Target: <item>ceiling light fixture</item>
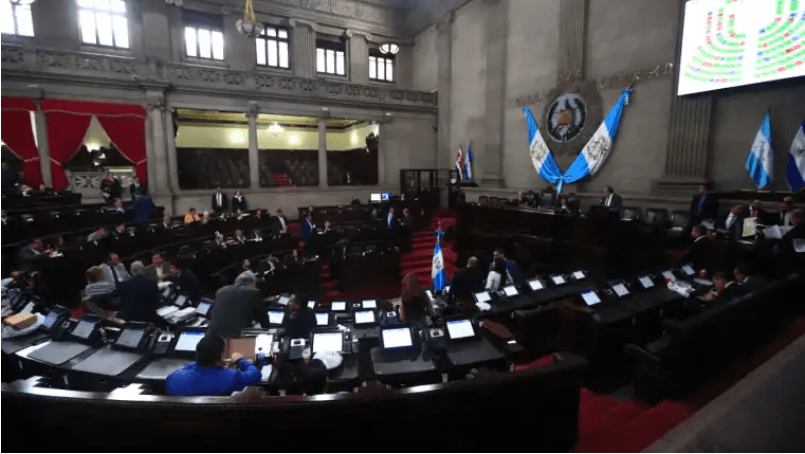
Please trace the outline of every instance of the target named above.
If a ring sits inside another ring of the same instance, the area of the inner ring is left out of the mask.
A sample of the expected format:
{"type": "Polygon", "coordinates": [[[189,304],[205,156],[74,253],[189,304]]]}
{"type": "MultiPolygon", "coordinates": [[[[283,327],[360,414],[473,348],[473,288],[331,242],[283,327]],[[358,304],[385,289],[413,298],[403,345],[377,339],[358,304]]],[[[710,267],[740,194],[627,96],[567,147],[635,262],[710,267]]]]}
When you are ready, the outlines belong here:
{"type": "Polygon", "coordinates": [[[284,128],[276,122],[272,123],[267,129],[269,133],[274,134],[279,134],[283,132],[284,132],[284,128]]]}
{"type": "Polygon", "coordinates": [[[236,26],[239,33],[250,38],[254,38],[259,35],[265,30],[262,24],[256,21],[252,0],[246,0],[243,19],[239,19],[236,23],[236,26]]]}
{"type": "Polygon", "coordinates": [[[392,43],[385,43],[380,46],[380,52],[384,54],[389,54],[393,55],[398,53],[400,49],[399,45],[392,43]]]}

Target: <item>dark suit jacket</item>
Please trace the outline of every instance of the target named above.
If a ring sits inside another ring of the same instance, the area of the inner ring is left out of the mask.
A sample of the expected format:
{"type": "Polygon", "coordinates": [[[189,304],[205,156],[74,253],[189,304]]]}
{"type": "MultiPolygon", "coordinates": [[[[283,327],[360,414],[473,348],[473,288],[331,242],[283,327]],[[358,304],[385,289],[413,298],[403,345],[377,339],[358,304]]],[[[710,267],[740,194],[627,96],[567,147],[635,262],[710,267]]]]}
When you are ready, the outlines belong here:
{"type": "Polygon", "coordinates": [[[480,291],[484,289],[483,277],[480,269],[475,270],[470,268],[462,268],[457,270],[451,282],[448,294],[451,297],[449,303],[453,304],[457,298],[472,298],[473,292],[480,291]]]}
{"type": "MultiPolygon", "coordinates": [[[[507,269],[515,285],[521,285],[525,282],[523,274],[515,261],[508,259],[507,258],[506,263],[507,269]]],[[[488,271],[492,271],[494,266],[494,262],[491,262],[488,271]]]]}
{"type": "Polygon", "coordinates": [[[164,321],[156,314],[156,310],[160,307],[160,295],[156,280],[141,274],[133,277],[125,281],[119,282],[116,287],[115,295],[120,298],[121,309],[125,315],[125,319],[131,321],[143,321],[163,325],[164,321]]]}
{"type": "Polygon", "coordinates": [[[38,263],[42,260],[46,259],[46,256],[42,253],[37,253],[32,249],[28,246],[24,246],[19,252],[17,258],[18,267],[22,270],[35,270],[38,263]]]}
{"type": "Polygon", "coordinates": [[[233,196],[232,201],[232,211],[236,211],[240,209],[245,212],[247,209],[247,202],[245,198],[246,197],[241,197],[241,198],[240,202],[236,197],[233,196]]]}
{"type": "Polygon", "coordinates": [[[397,218],[396,214],[392,214],[391,226],[390,224],[389,226],[389,213],[385,213],[382,218],[382,220],[384,224],[387,228],[393,228],[396,222],[397,218]]]}
{"type": "Polygon", "coordinates": [[[217,193],[213,194],[211,198],[211,206],[213,211],[218,212],[227,211],[229,202],[228,197],[225,193],[221,192],[221,205],[218,205],[217,200],[217,193]]]}
{"type": "Polygon", "coordinates": [[[787,233],[783,237],[780,241],[778,253],[778,259],[775,264],[782,273],[799,272],[805,271],[805,253],[797,253],[794,249],[793,243],[795,239],[800,240],[805,239],[805,222],[802,222],[793,228],[787,233]]]}
{"type": "Polygon", "coordinates": [[[712,241],[706,236],[699,238],[689,245],[685,251],[683,258],[684,262],[690,262],[695,270],[710,269],[711,258],[713,247],[712,241]]]}
{"type": "MultiPolygon", "coordinates": [[[[734,219],[733,224],[729,229],[732,233],[728,236],[730,240],[735,240],[740,239],[742,234],[744,217],[741,214],[734,219]]],[[[716,229],[727,229],[726,223],[728,218],[730,214],[727,214],[719,217],[719,218],[715,225],[716,229]]]]}
{"type": "Polygon", "coordinates": [[[714,193],[704,193],[706,194],[701,194],[694,197],[691,203],[690,214],[692,224],[698,224],[707,219],[717,219],[718,213],[718,196],[714,193]],[[705,198],[700,210],[700,200],[703,196],[705,198]]]}
{"type": "Polygon", "coordinates": [[[283,325],[285,330],[285,334],[291,338],[308,338],[311,332],[317,325],[314,311],[304,306],[302,306],[297,313],[287,312],[283,321],[283,325]]]}
{"type": "MultiPolygon", "coordinates": [[[[272,233],[273,234],[277,234],[281,232],[282,226],[278,216],[272,216],[269,220],[269,227],[272,233]]],[[[287,218],[284,216],[281,217],[285,220],[286,229],[288,225],[287,218]]]]}
{"type": "Polygon", "coordinates": [[[269,323],[266,306],[263,300],[262,291],[256,288],[245,286],[228,285],[216,291],[215,304],[210,319],[209,330],[224,338],[234,336],[242,329],[251,327],[253,320],[257,320],[263,328],[269,328],[269,323]]]}
{"type": "Polygon", "coordinates": [[[308,246],[312,245],[313,237],[313,231],[312,227],[310,223],[307,219],[303,219],[300,221],[301,227],[302,237],[305,242],[308,246]]]}
{"type": "MultiPolygon", "coordinates": [[[[622,207],[622,197],[617,194],[613,194],[611,202],[609,207],[610,211],[619,213],[622,207]]],[[[600,205],[604,206],[608,197],[601,198],[600,205]]]]}
{"type": "Polygon", "coordinates": [[[179,287],[182,292],[187,294],[190,300],[194,302],[200,300],[200,283],[194,274],[189,269],[183,269],[178,275],[173,277],[170,279],[174,284],[175,286],[179,287]]]}
{"type": "MultiPolygon", "coordinates": [[[[152,279],[157,280],[158,278],[156,266],[152,263],[144,268],[143,274],[152,279]]],[[[170,272],[170,264],[166,261],[163,260],[161,267],[163,272],[163,275],[168,276],[170,272]]]]}
{"type": "Polygon", "coordinates": [[[130,193],[132,198],[135,199],[139,195],[147,195],[147,186],[140,184],[139,187],[132,183],[129,187],[130,193]]]}
{"type": "Polygon", "coordinates": [[[151,211],[153,208],[153,202],[150,197],[144,195],[136,197],[134,204],[134,222],[147,222],[150,216],[151,211]]]}

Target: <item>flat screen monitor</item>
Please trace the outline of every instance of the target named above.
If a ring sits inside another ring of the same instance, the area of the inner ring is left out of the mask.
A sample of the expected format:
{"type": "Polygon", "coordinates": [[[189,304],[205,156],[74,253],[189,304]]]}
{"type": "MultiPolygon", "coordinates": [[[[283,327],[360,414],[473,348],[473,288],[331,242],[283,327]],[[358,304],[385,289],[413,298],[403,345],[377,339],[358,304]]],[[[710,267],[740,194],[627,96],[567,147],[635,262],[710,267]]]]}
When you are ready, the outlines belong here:
{"type": "Polygon", "coordinates": [[[316,315],[317,326],[328,326],[329,324],[329,320],[330,314],[327,312],[318,312],[314,315],[316,315]]]}
{"type": "Polygon", "coordinates": [[[446,322],[446,326],[448,334],[451,339],[464,339],[474,337],[475,333],[471,321],[468,319],[462,319],[460,320],[451,320],[446,322]]]}
{"type": "Polygon", "coordinates": [[[284,319],[285,313],[284,311],[276,310],[269,310],[268,315],[270,324],[275,325],[281,325],[284,319]]]}
{"type": "Polygon", "coordinates": [[[543,290],[544,286],[541,280],[539,279],[534,279],[529,281],[528,282],[528,283],[532,291],[536,291],[543,290]]]}
{"type": "Polygon", "coordinates": [[[344,340],[344,336],[343,332],[340,331],[336,332],[327,332],[313,333],[312,348],[313,354],[320,352],[341,352],[345,349],[343,348],[344,340]]]}
{"type": "Polygon", "coordinates": [[[205,332],[201,331],[185,331],[180,334],[173,351],[182,352],[195,352],[196,346],[201,339],[205,336],[205,332]]]}
{"type": "Polygon", "coordinates": [[[367,299],[362,301],[362,307],[365,309],[373,309],[377,308],[377,301],[374,299],[367,299]]]}
{"type": "Polygon", "coordinates": [[[516,287],[512,285],[510,285],[503,288],[504,292],[507,297],[514,297],[518,295],[519,293],[516,287]]]}
{"type": "Polygon", "coordinates": [[[354,315],[354,321],[356,325],[363,324],[370,324],[375,323],[376,319],[375,318],[375,312],[372,310],[362,310],[360,311],[356,311],[354,315]]]}
{"type": "Polygon", "coordinates": [[[141,329],[124,329],[117,339],[115,343],[116,346],[125,348],[136,349],[139,345],[145,335],[145,331],[141,329]]]}
{"type": "Polygon", "coordinates": [[[331,310],[334,311],[345,311],[347,310],[346,303],[345,301],[332,301],[331,306],[331,310]]]}
{"type": "Polygon", "coordinates": [[[551,278],[555,285],[561,285],[565,284],[566,281],[562,275],[552,275],[551,278]]]}
{"type": "Polygon", "coordinates": [[[277,302],[279,305],[283,305],[284,306],[288,304],[290,300],[290,295],[285,294],[281,294],[277,302]]]}
{"type": "Polygon", "coordinates": [[[586,278],[584,271],[575,271],[573,274],[574,278],[577,280],[582,280],[586,278]]]}
{"type": "Polygon", "coordinates": [[[48,313],[48,314],[43,322],[43,327],[48,330],[52,329],[54,325],[58,319],[60,315],[58,311],[54,310],[53,310],[48,313]]]}
{"type": "Polygon", "coordinates": [[[680,96],[805,76],[805,71],[800,46],[805,37],[805,28],[801,27],[803,10],[801,2],[784,0],[776,1],[766,0],[733,1],[713,0],[691,0],[685,6],[682,40],[679,65],[679,80],[677,92],[680,96]]]}
{"type": "Polygon", "coordinates": [[[646,276],[640,276],[638,279],[644,289],[648,289],[653,287],[654,283],[650,277],[646,276]]]}
{"type": "Polygon", "coordinates": [[[178,307],[183,307],[186,303],[187,299],[187,295],[178,295],[172,304],[178,307]]]}
{"type": "Polygon", "coordinates": [[[197,307],[196,310],[197,313],[204,316],[208,315],[209,309],[210,311],[211,304],[210,302],[202,300],[197,307]]]}
{"type": "Polygon", "coordinates": [[[82,339],[88,339],[92,333],[95,327],[96,323],[96,319],[86,318],[82,318],[72,332],[72,335],[82,339]]]}
{"type": "Polygon", "coordinates": [[[382,340],[384,349],[391,349],[413,347],[413,342],[410,329],[406,327],[404,328],[391,328],[382,330],[382,340]]]}
{"type": "Polygon", "coordinates": [[[612,286],[613,291],[619,296],[617,297],[624,297],[628,295],[629,293],[628,289],[626,287],[623,283],[619,283],[612,286]]]}
{"type": "Polygon", "coordinates": [[[381,197],[382,201],[387,201],[391,199],[392,195],[391,191],[386,193],[382,193],[381,197]]]}
{"type": "Polygon", "coordinates": [[[592,306],[597,304],[601,302],[601,301],[597,294],[593,291],[589,291],[581,293],[581,295],[583,299],[588,306],[592,306]]]}
{"type": "Polygon", "coordinates": [[[690,264],[686,264],[681,267],[684,272],[689,276],[691,276],[695,275],[695,271],[690,264]]]}
{"type": "Polygon", "coordinates": [[[316,301],[311,299],[307,301],[307,307],[311,309],[314,309],[316,305],[316,301]]]}
{"type": "Polygon", "coordinates": [[[372,193],[370,196],[370,201],[373,202],[380,202],[382,199],[382,194],[378,193],[372,193]]]}
{"type": "Polygon", "coordinates": [[[664,279],[673,280],[674,280],[674,276],[672,272],[673,271],[667,270],[666,271],[662,271],[661,274],[662,275],[664,279]]]}
{"type": "Polygon", "coordinates": [[[481,303],[483,302],[487,302],[491,300],[491,296],[488,292],[484,291],[485,292],[478,292],[474,293],[475,298],[477,302],[481,303]]]}
{"type": "Polygon", "coordinates": [[[168,299],[173,291],[173,287],[170,285],[166,285],[162,290],[162,294],[164,298],[168,299]]]}

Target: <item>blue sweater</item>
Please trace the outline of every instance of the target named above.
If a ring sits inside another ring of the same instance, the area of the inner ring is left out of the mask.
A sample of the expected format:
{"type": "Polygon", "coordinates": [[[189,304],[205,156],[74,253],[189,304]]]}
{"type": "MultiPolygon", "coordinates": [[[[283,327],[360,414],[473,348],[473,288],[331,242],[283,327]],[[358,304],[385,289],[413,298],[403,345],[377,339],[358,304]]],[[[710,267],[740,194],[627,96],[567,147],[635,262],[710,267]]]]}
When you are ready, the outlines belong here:
{"type": "Polygon", "coordinates": [[[259,383],[261,379],[261,373],[256,366],[240,358],[237,363],[240,369],[239,371],[222,367],[205,367],[199,366],[194,362],[169,375],[166,380],[166,388],[169,394],[180,396],[208,396],[227,395],[237,391],[241,391],[247,386],[259,383]]]}

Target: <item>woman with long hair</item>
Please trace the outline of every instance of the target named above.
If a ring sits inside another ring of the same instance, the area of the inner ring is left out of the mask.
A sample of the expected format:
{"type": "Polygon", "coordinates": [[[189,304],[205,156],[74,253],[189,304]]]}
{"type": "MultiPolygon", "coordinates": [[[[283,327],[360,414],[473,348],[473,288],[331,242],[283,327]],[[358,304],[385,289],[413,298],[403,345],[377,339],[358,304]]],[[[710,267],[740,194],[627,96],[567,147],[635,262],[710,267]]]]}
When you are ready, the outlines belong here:
{"type": "Polygon", "coordinates": [[[407,274],[403,279],[402,283],[401,306],[400,316],[403,321],[423,325],[427,325],[427,317],[433,314],[430,300],[427,295],[422,289],[418,279],[414,274],[407,274]]]}

